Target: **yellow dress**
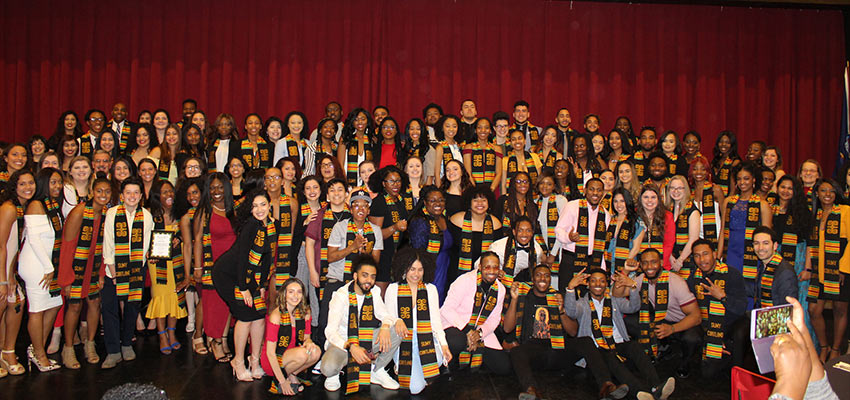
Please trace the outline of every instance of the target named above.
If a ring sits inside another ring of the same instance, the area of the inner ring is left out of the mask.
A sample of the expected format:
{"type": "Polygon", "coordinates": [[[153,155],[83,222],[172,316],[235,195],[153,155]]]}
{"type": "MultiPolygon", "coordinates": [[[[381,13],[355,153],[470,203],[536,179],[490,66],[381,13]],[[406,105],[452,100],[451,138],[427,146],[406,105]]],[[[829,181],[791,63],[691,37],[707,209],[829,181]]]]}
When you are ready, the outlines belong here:
{"type": "MultiPolygon", "coordinates": [[[[178,318],[183,318],[188,315],[186,309],[179,305],[178,297],[175,291],[175,280],[173,272],[173,265],[171,259],[167,263],[167,283],[163,285],[156,283],[156,270],[153,264],[148,263],[148,267],[151,284],[151,300],[147,310],[146,317],[147,319],[171,317],[178,318]]],[[[165,227],[167,231],[177,232],[179,223],[175,222],[165,227]]]]}

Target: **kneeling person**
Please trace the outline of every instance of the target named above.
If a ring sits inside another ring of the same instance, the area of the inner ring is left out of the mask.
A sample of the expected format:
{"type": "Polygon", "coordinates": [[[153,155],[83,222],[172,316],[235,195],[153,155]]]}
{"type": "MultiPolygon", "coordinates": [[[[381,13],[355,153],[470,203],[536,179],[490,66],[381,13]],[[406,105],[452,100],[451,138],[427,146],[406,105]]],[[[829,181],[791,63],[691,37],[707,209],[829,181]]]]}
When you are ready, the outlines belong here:
{"type": "Polygon", "coordinates": [[[386,389],[394,390],[399,388],[399,384],[388,375],[385,368],[400,345],[401,339],[390,329],[394,321],[387,311],[380,294],[380,288],[375,286],[377,268],[371,255],[366,255],[359,258],[353,270],[354,276],[353,280],[334,292],[330,301],[327,327],[325,328],[326,342],[326,352],[321,361],[322,371],[326,378],[325,389],[336,392],[340,387],[339,373],[345,366],[347,379],[346,394],[354,393],[371,383],[379,384],[386,389]]]}

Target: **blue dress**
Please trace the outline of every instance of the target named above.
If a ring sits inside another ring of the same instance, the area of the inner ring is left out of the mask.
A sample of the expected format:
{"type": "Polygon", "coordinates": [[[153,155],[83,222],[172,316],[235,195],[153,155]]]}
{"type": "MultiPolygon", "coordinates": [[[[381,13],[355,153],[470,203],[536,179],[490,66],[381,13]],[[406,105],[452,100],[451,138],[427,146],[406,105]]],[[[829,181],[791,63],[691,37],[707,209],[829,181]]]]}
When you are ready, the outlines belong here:
{"type": "MultiPolygon", "coordinates": [[[[727,265],[736,269],[740,272],[743,272],[743,267],[745,248],[745,237],[747,217],[748,200],[739,200],[734,206],[731,211],[729,225],[729,238],[726,244],[726,261],[727,265]]],[[[748,300],[747,309],[752,310],[754,302],[754,283],[745,279],[744,283],[747,290],[747,296],[748,300]]]]}
{"type": "MultiPolygon", "coordinates": [[[[448,228],[442,232],[443,237],[436,261],[436,268],[433,283],[436,287],[439,295],[441,305],[446,297],[447,278],[450,260],[449,250],[454,242],[448,228]]],[[[422,218],[415,218],[409,223],[408,232],[411,246],[418,249],[427,249],[429,232],[430,227],[428,221],[422,218]]],[[[446,224],[451,224],[447,219],[446,224]]]]}

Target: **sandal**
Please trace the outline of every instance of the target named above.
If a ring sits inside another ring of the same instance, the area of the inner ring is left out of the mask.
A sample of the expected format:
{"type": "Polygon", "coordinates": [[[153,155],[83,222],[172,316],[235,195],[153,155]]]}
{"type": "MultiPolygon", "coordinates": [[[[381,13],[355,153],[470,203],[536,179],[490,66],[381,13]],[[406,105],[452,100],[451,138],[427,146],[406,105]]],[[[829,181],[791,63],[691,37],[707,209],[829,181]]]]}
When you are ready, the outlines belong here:
{"type": "Polygon", "coordinates": [[[210,339],[210,343],[209,347],[212,351],[215,358],[217,362],[222,363],[226,363],[231,361],[232,356],[224,352],[222,345],[222,339],[210,339]]]}
{"type": "Polygon", "coordinates": [[[65,368],[72,369],[79,369],[81,366],[78,360],[77,360],[74,348],[71,346],[63,346],[62,351],[62,358],[63,364],[65,368]]]}
{"type": "MultiPolygon", "coordinates": [[[[177,351],[175,350],[180,350],[182,347],[181,343],[178,341],[174,341],[176,342],[171,343],[171,349],[177,351]]],[[[176,331],[176,328],[172,327],[168,327],[167,326],[166,331],[176,331]]]]}
{"type": "MultiPolygon", "coordinates": [[[[170,355],[172,352],[172,346],[166,346],[160,348],[160,352],[165,355],[170,355]]],[[[168,342],[167,331],[168,330],[165,330],[157,332],[158,335],[165,335],[165,339],[166,343],[168,342]]]]}
{"type": "Polygon", "coordinates": [[[205,355],[209,353],[208,349],[204,343],[204,339],[203,337],[193,338],[193,351],[198,354],[203,355],[205,355]]]}
{"type": "Polygon", "coordinates": [[[828,361],[832,359],[841,355],[840,352],[840,347],[838,348],[834,348],[830,347],[829,356],[828,354],[827,361],[828,361]],[[835,356],[833,358],[833,354],[834,352],[835,356]]]}
{"type": "Polygon", "coordinates": [[[825,363],[828,356],[829,356],[830,352],[831,351],[826,351],[826,352],[823,350],[831,350],[831,346],[825,346],[821,345],[820,348],[819,357],[818,357],[821,362],[821,363],[825,363]]]}
{"type": "Polygon", "coordinates": [[[89,341],[84,341],[84,352],[87,362],[91,364],[96,364],[100,362],[100,358],[97,353],[94,340],[89,341]]]}
{"type": "MultiPolygon", "coordinates": [[[[15,359],[15,364],[9,364],[4,358],[0,357],[0,362],[2,366],[7,372],[7,373],[15,376],[24,374],[26,371],[24,367],[18,361],[16,356],[15,359]]],[[[4,350],[0,351],[3,355],[10,354],[14,355],[16,351],[12,350],[4,350]]]]}

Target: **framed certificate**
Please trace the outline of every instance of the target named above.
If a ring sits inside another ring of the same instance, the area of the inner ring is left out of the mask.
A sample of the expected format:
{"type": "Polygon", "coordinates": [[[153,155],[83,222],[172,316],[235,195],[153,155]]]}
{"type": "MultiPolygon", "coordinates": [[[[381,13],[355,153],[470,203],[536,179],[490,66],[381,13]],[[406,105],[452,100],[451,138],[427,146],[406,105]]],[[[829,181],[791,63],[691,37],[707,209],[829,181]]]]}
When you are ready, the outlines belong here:
{"type": "Polygon", "coordinates": [[[150,255],[149,258],[158,259],[171,259],[172,240],[175,232],[164,230],[153,230],[151,237],[150,255]]]}

